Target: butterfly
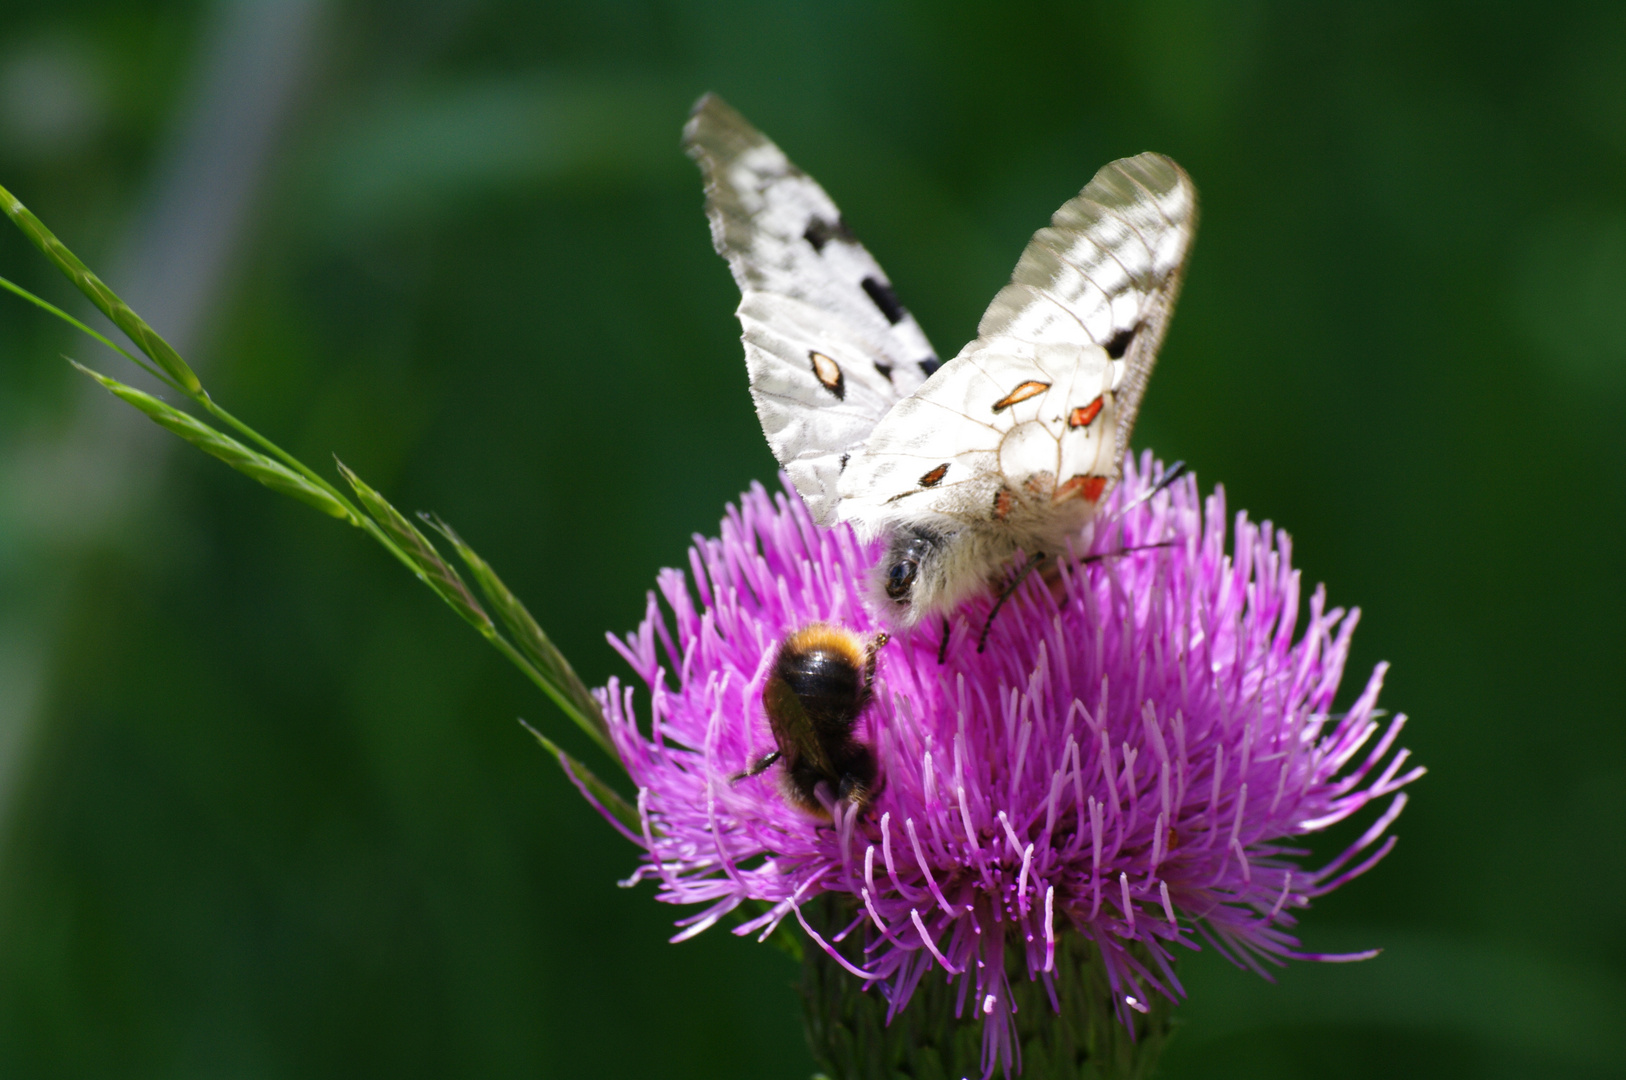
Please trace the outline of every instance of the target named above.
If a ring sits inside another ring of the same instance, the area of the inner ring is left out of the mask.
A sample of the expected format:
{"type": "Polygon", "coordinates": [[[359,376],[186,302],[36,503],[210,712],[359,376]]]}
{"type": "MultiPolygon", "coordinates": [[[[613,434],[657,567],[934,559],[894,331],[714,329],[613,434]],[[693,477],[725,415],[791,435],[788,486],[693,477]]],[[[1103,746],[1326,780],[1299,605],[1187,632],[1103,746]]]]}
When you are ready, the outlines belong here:
{"type": "Polygon", "coordinates": [[[906,628],[988,589],[997,572],[1020,550],[1037,562],[1082,537],[1114,482],[1182,280],[1197,220],[1197,191],[1183,170],[1167,157],[1149,152],[1109,163],[1033,237],[980,321],[977,337],[944,364],[880,267],[854,236],[826,192],[721,98],[709,94],[698,101],[684,130],[685,149],[702,169],[712,238],[736,279],[750,391],[768,444],[819,525],[849,523],[864,539],[886,539],[871,590],[872,605],[885,621],[906,628]]]}

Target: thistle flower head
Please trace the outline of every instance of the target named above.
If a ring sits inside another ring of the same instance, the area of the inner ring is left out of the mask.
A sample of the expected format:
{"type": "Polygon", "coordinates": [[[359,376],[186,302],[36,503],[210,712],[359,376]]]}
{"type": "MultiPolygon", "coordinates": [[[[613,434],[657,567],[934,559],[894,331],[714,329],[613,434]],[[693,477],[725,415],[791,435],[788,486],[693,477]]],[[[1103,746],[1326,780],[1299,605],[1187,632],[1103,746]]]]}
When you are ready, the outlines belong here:
{"type": "Polygon", "coordinates": [[[1238,514],[1229,535],[1223,493],[1202,498],[1190,477],[1145,500],[1157,470],[1149,455],[1129,462],[1088,547],[1061,561],[1059,582],[1026,581],[995,620],[985,653],[975,649],[990,600],[972,601],[955,614],[944,663],[939,663],[940,628],[901,633],[880,650],[874,695],[857,728],[879,762],[879,787],[868,806],[836,803],[827,822],[786,800],[774,774],[737,778],[774,746],[761,698],[780,640],[815,619],[870,634],[879,628],[862,600],[878,552],[843,528],[819,530],[797,498],[754,489],[728,510],[718,539],[696,538],[688,572],[664,570],[639,630],[615,644],[649,694],[638,710],[633,687],[613,682],[599,693],[616,745],[638,789],[644,861],[636,876],[656,879],[662,901],[702,907],[680,920],[677,941],[703,931],[751,900],[759,902],[735,933],[767,936],[785,919],[798,919],[820,949],[884,993],[895,1015],[924,977],[957,980],[963,1008],[983,1018],[983,1069],[1014,1065],[1009,952],[1022,956],[1028,978],[1052,985],[1061,936],[1078,933],[1094,946],[1125,1022],[1155,994],[1181,996],[1172,950],[1206,944],[1255,971],[1286,959],[1360,959],[1302,953],[1292,932],[1296,911],[1374,865],[1395,843],[1382,837],[1406,799],[1398,793],[1364,835],[1329,863],[1308,869],[1294,839],[1341,821],[1421,775],[1394,746],[1405,718],[1382,722],[1375,708],[1381,665],[1347,712],[1331,713],[1358,613],[1329,608],[1319,587],[1303,611],[1287,534],[1238,514]],[[800,909],[819,893],[849,894],[855,918],[833,935],[820,935],[800,909]]]}

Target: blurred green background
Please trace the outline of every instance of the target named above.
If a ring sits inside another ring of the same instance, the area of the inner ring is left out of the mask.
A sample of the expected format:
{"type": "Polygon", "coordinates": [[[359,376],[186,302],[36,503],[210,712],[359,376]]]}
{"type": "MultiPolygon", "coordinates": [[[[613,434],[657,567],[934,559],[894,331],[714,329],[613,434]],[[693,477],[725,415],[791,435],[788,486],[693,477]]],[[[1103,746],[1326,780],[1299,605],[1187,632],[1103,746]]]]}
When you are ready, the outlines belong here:
{"type": "MultiPolygon", "coordinates": [[[[1029,235],[1107,159],[1152,148],[1174,155],[1198,181],[1206,211],[1183,299],[1136,437],[1291,531],[1305,576],[1365,610],[1350,678],[1393,660],[1385,704],[1415,717],[1404,741],[1428,767],[1387,863],[1307,915],[1309,948],[1388,947],[1365,966],[1295,966],[1274,986],[1202,954],[1183,967],[1192,995],[1165,1077],[1595,1077],[1626,1075],[1626,570],[1626,7],[1605,4],[783,3],[58,0],[0,5],[0,179],[183,349],[221,401],[316,465],[335,452],[404,508],[438,510],[498,567],[594,684],[623,669],[601,635],[634,626],[653,580],[748,482],[774,474],[748,402],[728,271],[709,248],[697,175],[677,147],[688,103],[719,90],[828,187],[946,356],[965,341],[1029,235]]],[[[131,369],[9,297],[0,304],[0,1074],[47,1077],[801,1077],[808,1073],[788,959],[720,931],[668,946],[672,910],[614,884],[636,863],[514,721],[523,714],[593,762],[601,760],[512,669],[360,534],[268,493],[92,392],[57,356],[131,369]]],[[[82,313],[67,284],[9,228],[0,231],[0,272],[82,313]]]]}

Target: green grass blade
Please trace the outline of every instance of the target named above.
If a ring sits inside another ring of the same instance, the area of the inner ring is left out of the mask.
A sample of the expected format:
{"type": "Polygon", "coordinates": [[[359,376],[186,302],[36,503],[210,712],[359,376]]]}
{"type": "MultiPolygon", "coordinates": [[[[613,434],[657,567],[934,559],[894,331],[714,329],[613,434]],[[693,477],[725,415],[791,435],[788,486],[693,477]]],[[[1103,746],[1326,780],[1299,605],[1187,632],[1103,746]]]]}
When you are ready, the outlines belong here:
{"type": "Polygon", "coordinates": [[[48,228],[5,188],[0,187],[0,207],[46,257],[100,310],[185,391],[196,396],[202,393],[202,386],[196,376],[175,350],[78,259],[48,228]]]}
{"type": "Polygon", "coordinates": [[[107,337],[61,309],[6,278],[0,276],[0,287],[38,307],[121,355],[160,381],[173,386],[173,382],[160,370],[154,367],[143,357],[130,352],[107,337]]]}
{"type": "MultiPolygon", "coordinates": [[[[213,417],[262,449],[256,449],[151,395],[71,361],[76,368],[163,427],[262,484],[366,531],[444,600],[541,689],[613,759],[619,761],[600,707],[571,667],[525,609],[483,560],[441,523],[433,523],[452,542],[519,645],[505,637],[454,568],[443,559],[431,541],[386,500],[341,463],[337,466],[363,506],[359,511],[334,485],[216,404],[175,350],[81,263],[58,239],[10,193],[0,186],[0,207],[51,261],[158,366],[154,367],[77,319],[18,285],[0,277],[0,286],[89,335],[195,401],[213,417]]],[[[538,734],[569,774],[583,784],[621,821],[637,829],[637,816],[626,801],[576,761],[538,734]]]]}
{"type": "Polygon", "coordinates": [[[453,567],[446,562],[428,539],[386,500],[342,463],[337,462],[339,470],[356,494],[366,512],[406,557],[419,577],[467,621],[488,637],[496,637],[496,627],[453,567]]]}
{"type": "MultiPolygon", "coordinates": [[[[204,392],[190,395],[212,415],[260,446],[263,451],[278,460],[289,469],[304,477],[309,484],[327,491],[335,499],[344,504],[344,498],[321,476],[222,408],[204,392]]],[[[0,276],[0,287],[31,303],[121,355],[157,379],[184,393],[184,389],[165,372],[155,367],[143,356],[134,354],[88,325],[40,297],[0,276]]]]}
{"type": "Polygon", "coordinates": [[[639,813],[633,805],[576,759],[567,753],[521,718],[520,722],[555,759],[572,780],[580,783],[603,808],[607,810],[635,836],[641,835],[643,827],[639,813]]]}
{"type": "Polygon", "coordinates": [[[521,602],[506,586],[488,564],[449,526],[437,518],[420,514],[421,518],[447,540],[464,563],[483,594],[524,654],[553,685],[557,692],[551,695],[564,711],[613,757],[617,757],[602,710],[578,675],[521,602]]]}
{"type": "Polygon", "coordinates": [[[269,488],[290,496],[331,516],[359,526],[360,522],[349,507],[293,471],[155,397],[70,360],[79,371],[96,381],[115,396],[138,409],[155,422],[188,442],[269,488]]]}

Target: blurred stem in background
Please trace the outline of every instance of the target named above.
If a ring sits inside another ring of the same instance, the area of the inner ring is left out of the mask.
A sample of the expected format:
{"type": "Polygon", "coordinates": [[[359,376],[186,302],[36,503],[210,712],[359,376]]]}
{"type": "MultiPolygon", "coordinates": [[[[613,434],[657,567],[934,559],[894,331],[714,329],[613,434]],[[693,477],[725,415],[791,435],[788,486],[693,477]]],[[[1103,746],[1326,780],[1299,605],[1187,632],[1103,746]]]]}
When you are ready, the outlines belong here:
{"type": "MultiPolygon", "coordinates": [[[[216,0],[204,20],[205,30],[173,131],[160,150],[148,192],[111,259],[113,281],[127,282],[135,306],[148,313],[181,354],[200,353],[212,310],[225,295],[280,137],[309,79],[323,35],[324,0],[216,0]]],[[[90,387],[84,387],[56,428],[27,447],[5,480],[26,505],[14,517],[57,561],[55,594],[21,612],[7,614],[27,624],[0,632],[0,829],[10,813],[15,779],[29,758],[53,650],[60,646],[61,613],[75,606],[77,557],[120,527],[156,487],[170,445],[127,410],[115,407],[90,387]]]]}

